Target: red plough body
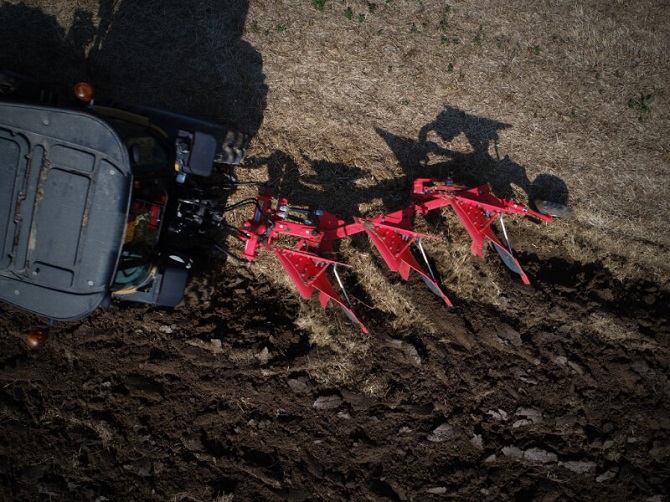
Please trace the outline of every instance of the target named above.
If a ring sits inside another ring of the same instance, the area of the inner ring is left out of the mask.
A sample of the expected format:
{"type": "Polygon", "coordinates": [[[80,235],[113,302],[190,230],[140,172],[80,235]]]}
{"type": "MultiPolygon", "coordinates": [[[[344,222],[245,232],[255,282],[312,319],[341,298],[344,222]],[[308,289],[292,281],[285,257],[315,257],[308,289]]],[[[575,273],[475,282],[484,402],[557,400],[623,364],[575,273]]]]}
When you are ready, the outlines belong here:
{"type": "Polygon", "coordinates": [[[472,254],[483,257],[482,249],[486,239],[488,238],[508,268],[521,276],[522,281],[526,284],[531,283],[514,256],[510,247],[505,248],[501,243],[491,228],[491,224],[499,217],[504,233],[503,214],[513,214],[549,222],[553,220],[552,216],[534,211],[527,207],[513,200],[499,198],[491,194],[489,185],[484,185],[473,188],[468,188],[446,184],[435,184],[435,180],[421,178],[414,181],[412,197],[418,201],[415,206],[421,214],[426,214],[432,210],[447,206],[451,206],[472,239],[471,250],[472,254]]]}
{"type": "Polygon", "coordinates": [[[488,185],[471,188],[456,186],[449,181],[420,178],[414,181],[412,195],[414,202],[404,209],[372,218],[355,218],[351,224],[328,212],[289,207],[287,199],[279,200],[276,208],[271,207],[274,200],[267,185],[258,196],[254,216],[244,224],[238,235],[246,243],[243,255],[249,265],[257,257],[258,249],[262,248],[274,253],[303,297],[310,298],[316,288],[319,292],[319,301],[325,307],[331,299],[339,304],[348,317],[367,333],[367,329],[357,317],[336,269],[345,265],[337,261],[335,245],[338,240],[363,232],[367,234],[390,269],[407,281],[411,270],[415,270],[422,278],[431,291],[451,306],[450,301],[437,282],[429,264],[421,243],[423,238],[437,238],[414,231],[412,219],[415,214],[425,214],[446,206],[451,207],[472,238],[471,252],[483,257],[483,245],[488,238],[507,267],[521,276],[523,282],[528,284],[529,280],[511,251],[502,218],[504,214],[518,215],[544,221],[552,221],[552,216],[534,211],[512,200],[499,198],[492,194],[488,185]],[[498,217],[508,245],[504,247],[490,226],[498,217]],[[278,236],[290,236],[298,239],[293,249],[273,243],[278,236]],[[428,272],[419,264],[410,248],[415,242],[423,256],[428,272]],[[333,287],[328,276],[331,269],[344,295],[344,301],[333,287]]]}

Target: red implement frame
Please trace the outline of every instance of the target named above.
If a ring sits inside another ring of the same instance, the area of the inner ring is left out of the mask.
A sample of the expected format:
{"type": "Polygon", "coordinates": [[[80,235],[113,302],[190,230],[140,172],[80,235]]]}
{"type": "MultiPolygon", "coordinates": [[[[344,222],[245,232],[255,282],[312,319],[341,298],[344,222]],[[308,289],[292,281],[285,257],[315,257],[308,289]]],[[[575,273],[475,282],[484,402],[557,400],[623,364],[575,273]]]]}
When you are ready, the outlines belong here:
{"type": "Polygon", "coordinates": [[[421,178],[414,181],[412,197],[418,201],[414,205],[418,213],[425,214],[432,210],[450,205],[472,238],[471,250],[472,254],[483,257],[482,249],[486,239],[489,239],[504,263],[508,268],[521,276],[522,281],[526,284],[531,283],[523,271],[518,261],[514,256],[508,241],[508,247],[503,246],[491,228],[491,224],[499,217],[504,232],[503,214],[511,214],[543,220],[549,222],[553,220],[552,216],[537,212],[513,200],[500,198],[491,194],[489,185],[484,185],[469,189],[464,187],[441,183],[431,179],[421,178]]]}
{"type": "Polygon", "coordinates": [[[363,232],[367,234],[390,269],[407,281],[411,270],[415,270],[422,278],[431,291],[451,306],[451,302],[440,287],[431,269],[421,243],[423,238],[437,238],[414,231],[412,220],[414,214],[427,214],[431,211],[448,206],[452,208],[472,238],[471,252],[483,257],[483,246],[487,237],[508,268],[519,275],[526,285],[530,282],[508,244],[506,248],[494,233],[491,224],[498,218],[507,239],[502,215],[510,214],[533,218],[537,220],[552,221],[552,217],[535,211],[512,200],[499,198],[492,194],[488,185],[470,188],[453,185],[450,181],[421,178],[414,181],[412,196],[415,201],[406,208],[374,218],[354,218],[354,223],[347,223],[330,213],[290,207],[286,199],[279,200],[276,208],[271,207],[274,200],[267,185],[259,194],[254,215],[240,230],[239,237],[246,242],[243,256],[250,264],[258,256],[258,247],[274,252],[303,298],[310,298],[316,288],[319,292],[319,300],[324,307],[332,300],[339,304],[348,317],[367,334],[367,329],[357,317],[337,272],[337,267],[343,264],[336,260],[335,244],[338,240],[363,232]],[[275,245],[272,241],[281,234],[298,238],[294,248],[275,245]],[[418,246],[428,268],[428,272],[418,263],[410,247],[415,242],[418,246]],[[332,269],[344,296],[344,301],[332,286],[327,271],[332,269]]]}

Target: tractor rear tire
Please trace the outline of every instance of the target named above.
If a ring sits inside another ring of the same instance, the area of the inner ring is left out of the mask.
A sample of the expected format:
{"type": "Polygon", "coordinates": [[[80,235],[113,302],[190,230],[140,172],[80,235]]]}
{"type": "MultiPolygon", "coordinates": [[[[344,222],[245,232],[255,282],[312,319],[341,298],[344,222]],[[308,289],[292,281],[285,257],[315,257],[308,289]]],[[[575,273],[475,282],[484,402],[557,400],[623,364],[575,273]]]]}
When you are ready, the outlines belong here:
{"type": "Polygon", "coordinates": [[[235,165],[242,163],[246,156],[246,151],[249,141],[248,135],[230,129],[226,134],[222,142],[219,152],[215,158],[215,162],[224,164],[235,165]]]}

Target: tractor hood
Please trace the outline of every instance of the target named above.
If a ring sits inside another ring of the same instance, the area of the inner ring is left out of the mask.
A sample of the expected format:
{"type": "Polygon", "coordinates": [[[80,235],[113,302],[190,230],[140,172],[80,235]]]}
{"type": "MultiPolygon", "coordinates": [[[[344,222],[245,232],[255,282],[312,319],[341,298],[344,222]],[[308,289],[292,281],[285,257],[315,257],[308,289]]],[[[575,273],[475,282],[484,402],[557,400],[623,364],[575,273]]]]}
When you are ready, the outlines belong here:
{"type": "Polygon", "coordinates": [[[107,296],[123,242],[132,184],[132,178],[127,150],[116,132],[106,122],[84,111],[62,109],[0,101],[0,300],[56,320],[72,320],[87,316],[97,308],[107,296]]]}

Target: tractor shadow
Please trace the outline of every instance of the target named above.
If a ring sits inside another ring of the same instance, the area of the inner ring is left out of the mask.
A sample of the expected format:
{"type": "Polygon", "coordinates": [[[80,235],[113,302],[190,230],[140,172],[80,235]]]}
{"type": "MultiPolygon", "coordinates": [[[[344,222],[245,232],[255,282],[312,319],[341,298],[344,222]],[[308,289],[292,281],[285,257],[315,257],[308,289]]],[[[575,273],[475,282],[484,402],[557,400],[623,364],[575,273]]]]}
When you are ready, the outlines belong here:
{"type": "Polygon", "coordinates": [[[97,13],[77,8],[69,22],[61,22],[54,16],[24,4],[5,4],[0,7],[0,43],[4,49],[0,55],[0,66],[35,79],[67,94],[76,81],[86,80],[93,84],[99,97],[122,102],[146,105],[229,125],[252,135],[257,132],[262,122],[267,92],[260,53],[241,38],[248,10],[248,0],[231,0],[223,3],[212,0],[204,0],[196,3],[153,0],[138,2],[127,0],[100,0],[97,13]]]}
{"type": "Polygon", "coordinates": [[[24,4],[4,4],[0,6],[0,44],[3,48],[0,52],[0,67],[30,77],[58,91],[71,87],[76,82],[85,78],[87,74],[85,48],[92,39],[94,28],[91,14],[82,10],[77,10],[70,28],[66,30],[58,21],[56,17],[43,12],[38,8],[30,7],[24,4]]]}

